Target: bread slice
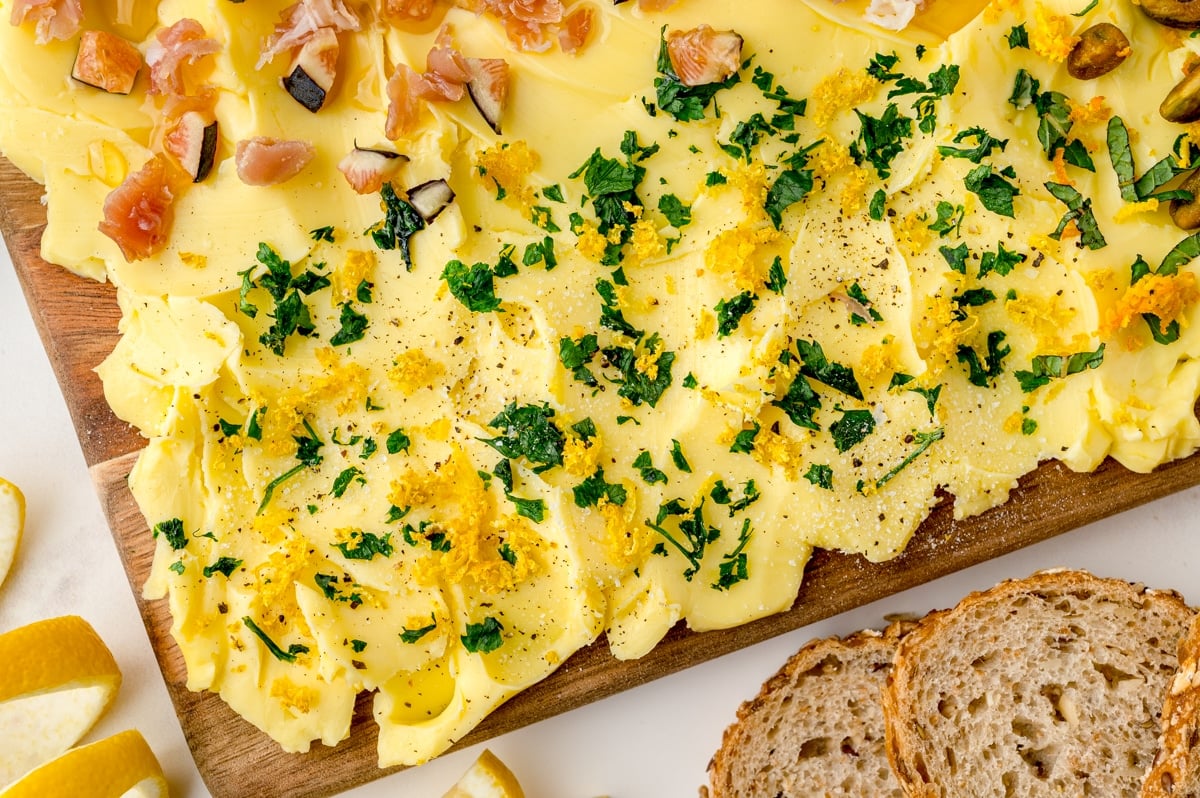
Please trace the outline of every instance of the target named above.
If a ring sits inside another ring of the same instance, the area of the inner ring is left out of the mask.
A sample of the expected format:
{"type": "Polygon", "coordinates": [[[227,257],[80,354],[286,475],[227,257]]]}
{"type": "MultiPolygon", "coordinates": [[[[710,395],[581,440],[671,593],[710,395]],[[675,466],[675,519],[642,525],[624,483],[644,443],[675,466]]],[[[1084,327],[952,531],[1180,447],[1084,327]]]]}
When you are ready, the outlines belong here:
{"type": "Polygon", "coordinates": [[[1158,751],[1142,787],[1141,798],[1200,798],[1200,615],[1191,624],[1178,646],[1179,667],[1164,701],[1158,751]]]}
{"type": "Polygon", "coordinates": [[[930,614],[900,642],[883,697],[888,756],[909,798],[957,797],[1135,796],[1154,755],[1163,700],[1178,664],[1176,645],[1194,615],[1178,595],[1077,571],[1057,570],[1005,582],[989,590],[967,596],[953,609],[930,614]]]}
{"type": "Polygon", "coordinates": [[[898,640],[912,623],[895,623],[883,632],[864,631],[846,637],[814,640],[795,653],[774,676],[765,682],[757,696],[739,707],[736,722],[725,731],[722,744],[709,764],[710,798],[800,798],[810,796],[860,796],[864,798],[904,798],[899,784],[891,772],[884,748],[880,695],[898,640]]]}

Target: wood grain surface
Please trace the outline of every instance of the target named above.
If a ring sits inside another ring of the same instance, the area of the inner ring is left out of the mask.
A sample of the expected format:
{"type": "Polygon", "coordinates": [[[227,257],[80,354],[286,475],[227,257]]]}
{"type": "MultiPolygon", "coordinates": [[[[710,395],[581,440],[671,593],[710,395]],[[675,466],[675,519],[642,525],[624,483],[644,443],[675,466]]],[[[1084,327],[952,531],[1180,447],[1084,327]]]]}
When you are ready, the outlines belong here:
{"type": "MultiPolygon", "coordinates": [[[[40,188],[0,158],[0,226],[35,321],[69,407],[84,454],[179,719],[201,775],[215,798],[246,796],[302,798],[333,794],[390,773],[375,766],[376,727],[370,715],[371,695],[360,694],[350,738],[333,749],[316,744],[308,754],[286,754],[258,730],[231,711],[216,695],[189,692],[181,656],[170,635],[170,617],[165,601],[147,602],[140,595],[153,555],[153,541],[127,487],[127,478],[143,442],[137,432],[110,414],[94,369],[116,343],[119,314],[111,286],[84,280],[42,261],[38,254],[45,217],[40,188]]],[[[610,657],[603,639],[573,655],[552,676],[503,705],[461,742],[468,745],[577,707],[1058,534],[1200,482],[1200,455],[1165,465],[1151,474],[1133,474],[1110,460],[1091,474],[1077,474],[1056,463],[1047,463],[1022,479],[1006,505],[957,523],[947,496],[924,522],[904,554],[884,564],[872,564],[856,556],[819,551],[808,564],[806,578],[791,610],[730,630],[697,634],[677,626],[651,653],[636,661],[622,662],[610,657]]]]}

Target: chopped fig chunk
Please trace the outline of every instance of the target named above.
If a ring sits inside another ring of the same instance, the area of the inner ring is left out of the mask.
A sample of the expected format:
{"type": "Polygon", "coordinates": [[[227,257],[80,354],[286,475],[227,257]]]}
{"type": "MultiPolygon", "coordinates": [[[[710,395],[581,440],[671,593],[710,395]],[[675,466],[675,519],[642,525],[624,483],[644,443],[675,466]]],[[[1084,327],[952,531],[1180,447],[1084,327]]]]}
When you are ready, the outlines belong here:
{"type": "Polygon", "coordinates": [[[408,161],[407,156],[387,150],[361,148],[357,146],[339,162],[338,167],[356,193],[369,194],[380,191],[384,182],[398,171],[401,165],[408,161]]]}
{"type": "Polygon", "coordinates": [[[436,179],[421,184],[407,191],[410,204],[424,220],[427,224],[433,222],[442,211],[452,203],[456,195],[445,179],[436,179]]]}
{"type": "Polygon", "coordinates": [[[238,176],[246,185],[261,186],[274,185],[288,181],[300,173],[315,156],[315,148],[309,142],[277,139],[270,137],[261,136],[237,142],[235,160],[238,176]]]}
{"type": "Polygon", "coordinates": [[[743,38],[734,31],[717,31],[704,24],[685,32],[673,31],[667,35],[667,49],[672,68],[682,83],[687,86],[700,86],[724,81],[737,72],[741,64],[743,38]]]}
{"type": "Polygon", "coordinates": [[[77,81],[107,92],[117,94],[129,94],[142,64],[141,54],[132,43],[116,35],[101,30],[86,30],[80,35],[79,46],[71,75],[77,81]]]}
{"type": "Polygon", "coordinates": [[[289,73],[282,81],[285,88],[294,99],[314,114],[323,106],[334,84],[339,48],[337,33],[331,28],[320,28],[299,48],[289,73]]]}
{"type": "Polygon", "coordinates": [[[218,123],[198,111],[186,111],[163,137],[163,149],[175,159],[183,170],[196,182],[202,182],[211,171],[215,161],[218,139],[218,123]]]}
{"type": "Polygon", "coordinates": [[[465,58],[470,79],[467,84],[468,91],[474,104],[484,119],[496,134],[501,134],[501,118],[506,101],[509,83],[509,66],[503,59],[489,58],[465,58]]]}

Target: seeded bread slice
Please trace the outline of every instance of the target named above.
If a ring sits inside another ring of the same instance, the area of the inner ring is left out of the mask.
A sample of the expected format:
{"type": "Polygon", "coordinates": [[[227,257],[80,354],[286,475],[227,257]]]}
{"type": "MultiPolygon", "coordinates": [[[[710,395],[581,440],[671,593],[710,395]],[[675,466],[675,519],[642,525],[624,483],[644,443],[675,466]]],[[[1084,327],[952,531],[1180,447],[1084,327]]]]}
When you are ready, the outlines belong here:
{"type": "Polygon", "coordinates": [[[969,595],[951,610],[932,613],[900,642],[883,697],[888,756],[909,798],[1040,798],[1044,796],[1136,796],[1154,755],[1163,700],[1178,664],[1176,645],[1194,615],[1177,594],[1061,569],[1001,583],[990,590],[969,595]]]}
{"type": "Polygon", "coordinates": [[[1178,646],[1179,667],[1164,701],[1159,748],[1152,766],[1148,772],[1141,793],[1141,798],[1200,798],[1200,615],[1191,624],[1178,646]]]}
{"type": "Polygon", "coordinates": [[[811,641],[790,658],[778,672],[763,684],[758,696],[739,707],[736,722],[724,732],[723,743],[709,764],[710,798],[806,798],[810,796],[854,796],[858,798],[904,798],[898,782],[892,774],[885,753],[880,695],[898,640],[912,623],[895,623],[882,633],[870,630],[839,638],[811,641]]]}

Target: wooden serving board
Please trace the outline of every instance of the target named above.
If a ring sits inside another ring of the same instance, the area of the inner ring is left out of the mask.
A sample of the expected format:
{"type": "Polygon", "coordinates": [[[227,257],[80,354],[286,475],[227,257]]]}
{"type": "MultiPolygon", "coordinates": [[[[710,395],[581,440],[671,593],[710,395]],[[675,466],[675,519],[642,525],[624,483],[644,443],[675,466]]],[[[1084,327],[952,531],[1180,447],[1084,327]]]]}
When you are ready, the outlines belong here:
{"type": "MultiPolygon", "coordinates": [[[[94,369],[116,343],[119,314],[112,286],[82,279],[39,259],[39,241],[46,222],[41,188],[0,157],[0,226],[32,313],[59,382],[167,686],[200,773],[214,796],[307,797],[333,794],[389,773],[376,767],[376,728],[370,713],[371,695],[360,695],[350,738],[333,749],[316,744],[308,755],[287,754],[212,694],[189,692],[182,658],[170,635],[170,619],[166,601],[145,602],[140,591],[150,569],[154,543],[125,483],[143,441],[137,432],[111,415],[94,369]]],[[[819,551],[813,558],[793,609],[731,630],[696,634],[677,626],[648,656],[625,663],[612,658],[602,640],[572,656],[549,678],[505,704],[461,742],[471,744],[563,712],[1047,538],[1126,509],[1200,483],[1200,455],[1166,465],[1148,475],[1135,474],[1108,460],[1092,474],[1077,474],[1056,463],[1046,464],[1022,479],[1006,505],[976,517],[955,523],[948,496],[922,525],[904,554],[884,564],[871,564],[859,557],[819,551]]]]}

